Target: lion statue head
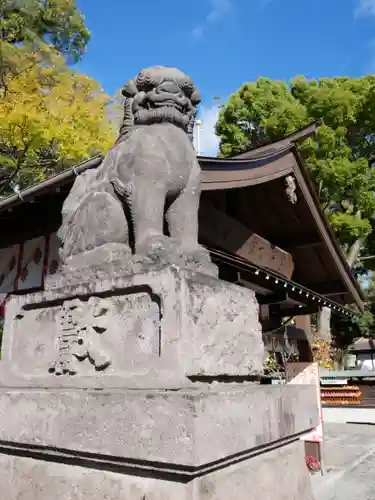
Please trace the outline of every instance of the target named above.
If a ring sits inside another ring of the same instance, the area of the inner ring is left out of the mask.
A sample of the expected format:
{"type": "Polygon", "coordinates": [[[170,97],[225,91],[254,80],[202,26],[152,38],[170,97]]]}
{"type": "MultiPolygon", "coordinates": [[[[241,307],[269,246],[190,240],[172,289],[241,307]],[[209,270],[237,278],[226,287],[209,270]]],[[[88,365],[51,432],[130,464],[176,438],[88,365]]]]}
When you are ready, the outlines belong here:
{"type": "Polygon", "coordinates": [[[120,137],[126,134],[134,127],[166,122],[171,123],[181,128],[192,138],[197,106],[200,101],[200,96],[191,79],[178,69],[159,66],[144,69],[124,86],[122,93],[125,98],[124,111],[124,117],[120,131],[120,137]]]}

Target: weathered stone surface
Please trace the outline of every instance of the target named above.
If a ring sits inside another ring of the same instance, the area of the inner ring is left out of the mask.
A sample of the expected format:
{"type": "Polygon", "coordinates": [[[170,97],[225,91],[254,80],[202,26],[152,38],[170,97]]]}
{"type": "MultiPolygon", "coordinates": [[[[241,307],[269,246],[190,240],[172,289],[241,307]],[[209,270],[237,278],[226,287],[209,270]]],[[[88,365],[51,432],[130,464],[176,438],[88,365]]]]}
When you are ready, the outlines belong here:
{"type": "Polygon", "coordinates": [[[58,273],[48,276],[44,289],[64,292],[64,290],[73,286],[79,286],[86,283],[103,281],[107,283],[122,277],[129,277],[136,274],[143,274],[156,272],[172,265],[215,277],[217,273],[217,267],[211,263],[207,253],[207,258],[197,259],[178,251],[170,238],[163,241],[164,258],[160,254],[155,254],[153,258],[149,256],[129,255],[128,249],[125,245],[113,243],[105,245],[69,258],[60,267],[58,273]]]}
{"type": "Polygon", "coordinates": [[[25,296],[13,296],[8,303],[4,333],[3,360],[0,366],[0,382],[5,385],[55,387],[150,387],[179,388],[190,384],[189,377],[204,376],[247,376],[261,371],[265,354],[255,297],[252,291],[205,275],[171,266],[143,274],[123,276],[121,267],[108,266],[96,280],[65,282],[67,286],[25,296]]]}
{"type": "Polygon", "coordinates": [[[188,481],[172,481],[171,476],[164,479],[158,479],[145,473],[137,475],[130,475],[58,462],[48,462],[21,456],[0,455],[0,499],[5,500],[49,500],[53,498],[63,498],[67,500],[234,500],[260,499],[265,500],[313,500],[309,475],[304,462],[302,443],[297,441],[285,446],[245,460],[237,464],[226,467],[188,481]]]}
{"type": "Polygon", "coordinates": [[[280,386],[265,386],[253,384],[196,384],[196,388],[177,391],[155,391],[21,390],[1,390],[0,395],[0,441],[25,446],[52,447],[67,452],[95,454],[97,460],[107,460],[111,457],[120,457],[128,460],[141,460],[178,465],[184,467],[198,467],[256,449],[292,436],[305,433],[318,424],[319,419],[316,401],[316,387],[294,385],[280,386]]]}
{"type": "Polygon", "coordinates": [[[78,499],[128,498],[132,500],[155,499],[218,500],[258,498],[274,500],[312,500],[309,477],[304,461],[303,444],[297,438],[317,424],[319,416],[314,404],[315,392],[313,387],[291,386],[261,386],[253,384],[197,384],[195,389],[169,391],[3,390],[0,397],[0,499],[49,500],[51,496],[78,499]]]}
{"type": "Polygon", "coordinates": [[[234,465],[207,475],[197,480],[198,500],[204,500],[314,500],[309,474],[305,463],[304,450],[302,442],[296,441],[279,448],[274,449],[234,465]]]}
{"type": "Polygon", "coordinates": [[[173,500],[177,499],[186,500],[193,497],[189,496],[187,490],[192,490],[192,485],[187,487],[183,484],[174,483],[141,477],[123,475],[107,471],[103,471],[59,463],[51,463],[23,457],[0,455],[0,495],[3,500],[50,500],[57,497],[66,500],[142,500],[146,498],[152,500],[173,500]]]}
{"type": "Polygon", "coordinates": [[[315,388],[298,386],[261,386],[253,384],[196,384],[196,388],[177,391],[160,391],[18,390],[3,389],[0,393],[0,499],[5,500],[49,500],[55,498],[94,500],[128,498],[132,500],[157,499],[218,500],[258,498],[273,500],[312,500],[309,475],[304,462],[303,445],[297,438],[318,423],[318,413],[314,404],[315,388]]]}

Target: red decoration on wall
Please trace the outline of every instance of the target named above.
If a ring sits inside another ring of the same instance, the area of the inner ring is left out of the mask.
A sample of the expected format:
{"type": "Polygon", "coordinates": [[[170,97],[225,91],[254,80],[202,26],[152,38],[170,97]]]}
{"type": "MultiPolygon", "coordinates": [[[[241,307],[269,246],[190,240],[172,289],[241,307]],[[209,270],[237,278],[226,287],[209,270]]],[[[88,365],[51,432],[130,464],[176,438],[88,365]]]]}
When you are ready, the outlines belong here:
{"type": "Polygon", "coordinates": [[[49,274],[55,274],[57,272],[58,266],[58,262],[56,260],[52,260],[49,268],[49,274]]]}
{"type": "Polygon", "coordinates": [[[9,271],[12,271],[16,265],[16,260],[15,256],[13,256],[10,261],[9,264],[9,271]]]}
{"type": "Polygon", "coordinates": [[[21,280],[24,281],[27,279],[29,272],[28,273],[28,268],[25,266],[22,270],[20,276],[21,280]]]}
{"type": "Polygon", "coordinates": [[[40,248],[38,247],[35,251],[34,253],[33,260],[35,264],[38,264],[42,258],[42,252],[40,248]]]}
{"type": "Polygon", "coordinates": [[[17,264],[17,275],[15,280],[14,289],[16,292],[18,289],[18,282],[21,275],[22,267],[23,256],[24,248],[24,243],[22,243],[19,248],[18,259],[18,263],[14,257],[14,259],[17,264]]]}

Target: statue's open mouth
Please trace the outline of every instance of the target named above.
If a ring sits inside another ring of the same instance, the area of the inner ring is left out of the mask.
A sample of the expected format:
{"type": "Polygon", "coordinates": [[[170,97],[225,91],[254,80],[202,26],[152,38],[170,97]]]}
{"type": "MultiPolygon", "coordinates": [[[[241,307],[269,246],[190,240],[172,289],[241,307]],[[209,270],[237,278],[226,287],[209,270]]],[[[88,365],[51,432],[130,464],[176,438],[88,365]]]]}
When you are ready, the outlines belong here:
{"type": "Polygon", "coordinates": [[[181,92],[176,92],[163,89],[155,90],[155,89],[141,96],[139,100],[135,99],[132,106],[132,110],[134,117],[134,123],[142,125],[146,124],[168,122],[187,130],[193,113],[193,108],[191,102],[188,97],[181,92]]]}
{"type": "Polygon", "coordinates": [[[189,122],[189,117],[184,110],[183,106],[171,100],[164,100],[166,101],[148,102],[149,108],[142,107],[144,108],[139,107],[137,111],[134,112],[134,119],[136,124],[146,124],[167,122],[172,123],[183,128],[187,127],[189,122]]]}
{"type": "Polygon", "coordinates": [[[153,107],[158,108],[167,107],[171,107],[176,109],[182,113],[183,111],[184,110],[182,105],[173,100],[162,100],[164,101],[159,101],[153,102],[153,107]]]}

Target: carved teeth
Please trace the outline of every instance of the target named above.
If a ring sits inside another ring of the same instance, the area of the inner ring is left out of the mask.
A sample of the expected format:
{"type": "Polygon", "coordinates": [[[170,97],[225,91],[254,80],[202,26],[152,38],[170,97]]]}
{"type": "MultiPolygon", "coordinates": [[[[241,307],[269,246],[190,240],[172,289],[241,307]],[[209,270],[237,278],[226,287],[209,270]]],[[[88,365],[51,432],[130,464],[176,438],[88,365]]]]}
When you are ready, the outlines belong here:
{"type": "Polygon", "coordinates": [[[176,109],[180,111],[182,111],[182,106],[175,102],[176,101],[171,101],[167,100],[169,101],[156,102],[155,101],[154,106],[158,108],[167,107],[171,107],[176,109]]]}

